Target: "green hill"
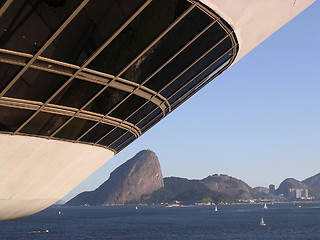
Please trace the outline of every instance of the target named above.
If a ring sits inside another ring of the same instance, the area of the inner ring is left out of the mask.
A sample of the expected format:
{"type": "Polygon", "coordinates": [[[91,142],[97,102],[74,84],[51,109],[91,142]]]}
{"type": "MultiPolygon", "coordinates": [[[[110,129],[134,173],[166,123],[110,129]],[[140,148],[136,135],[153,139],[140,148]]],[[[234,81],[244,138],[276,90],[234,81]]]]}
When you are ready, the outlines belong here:
{"type": "Polygon", "coordinates": [[[221,192],[230,196],[236,199],[240,199],[243,200],[248,199],[252,199],[260,197],[262,195],[255,191],[247,184],[241,180],[225,175],[219,174],[215,174],[201,180],[201,182],[205,184],[209,189],[214,191],[221,192]]]}
{"type": "Polygon", "coordinates": [[[317,174],[302,181],[302,183],[303,183],[310,187],[315,191],[316,191],[317,195],[320,196],[320,173],[317,174]]]}
{"type": "Polygon", "coordinates": [[[227,195],[210,189],[204,184],[199,180],[189,180],[184,178],[172,177],[164,178],[164,187],[156,191],[149,195],[143,195],[141,202],[149,204],[153,203],[170,202],[177,200],[183,202],[196,202],[200,203],[213,202],[217,204],[222,202],[227,203],[233,202],[235,199],[227,195]]]}

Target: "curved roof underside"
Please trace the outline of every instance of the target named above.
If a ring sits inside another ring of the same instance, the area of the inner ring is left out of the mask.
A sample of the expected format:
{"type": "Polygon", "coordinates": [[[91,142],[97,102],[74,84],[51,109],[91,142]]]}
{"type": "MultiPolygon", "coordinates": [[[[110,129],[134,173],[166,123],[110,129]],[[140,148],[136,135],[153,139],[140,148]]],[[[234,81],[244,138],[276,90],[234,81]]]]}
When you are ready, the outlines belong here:
{"type": "Polygon", "coordinates": [[[84,0],[80,4],[76,1],[15,1],[10,0],[3,2],[0,11],[0,132],[18,135],[29,135],[97,145],[118,152],[142,134],[231,65],[235,58],[238,48],[237,40],[232,30],[226,22],[208,8],[196,1],[178,0],[110,0],[106,1],[84,0]]]}

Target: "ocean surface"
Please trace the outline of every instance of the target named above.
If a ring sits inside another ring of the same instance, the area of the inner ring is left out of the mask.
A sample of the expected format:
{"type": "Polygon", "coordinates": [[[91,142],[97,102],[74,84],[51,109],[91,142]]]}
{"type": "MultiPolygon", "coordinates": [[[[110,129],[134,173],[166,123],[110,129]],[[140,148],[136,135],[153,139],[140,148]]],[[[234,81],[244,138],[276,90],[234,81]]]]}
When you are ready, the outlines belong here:
{"type": "Polygon", "coordinates": [[[193,206],[175,207],[153,206],[138,206],[137,210],[135,206],[85,207],[75,207],[53,206],[37,214],[21,219],[5,222],[0,222],[0,239],[12,239],[16,240],[35,239],[95,239],[186,239],[285,239],[320,239],[320,203],[298,203],[268,205],[268,209],[264,209],[262,205],[243,205],[219,206],[216,213],[213,206],[193,206]],[[266,226],[260,226],[260,221],[263,216],[266,226]]]}

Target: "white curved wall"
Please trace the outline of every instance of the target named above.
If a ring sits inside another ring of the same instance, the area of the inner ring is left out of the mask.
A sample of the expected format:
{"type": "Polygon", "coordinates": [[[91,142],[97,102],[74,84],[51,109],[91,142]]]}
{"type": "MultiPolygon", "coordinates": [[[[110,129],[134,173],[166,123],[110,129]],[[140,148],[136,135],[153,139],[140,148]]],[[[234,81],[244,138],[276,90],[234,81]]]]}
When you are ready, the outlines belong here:
{"type": "Polygon", "coordinates": [[[71,190],[111,158],[115,154],[111,151],[100,147],[96,147],[89,145],[34,137],[0,134],[0,220],[7,220],[27,216],[42,210],[53,204],[64,196],[71,190]]]}
{"type": "Polygon", "coordinates": [[[224,19],[234,30],[238,40],[239,46],[239,51],[234,63],[239,60],[254,48],[276,31],[292,19],[315,1],[316,0],[200,0],[224,19]]]}

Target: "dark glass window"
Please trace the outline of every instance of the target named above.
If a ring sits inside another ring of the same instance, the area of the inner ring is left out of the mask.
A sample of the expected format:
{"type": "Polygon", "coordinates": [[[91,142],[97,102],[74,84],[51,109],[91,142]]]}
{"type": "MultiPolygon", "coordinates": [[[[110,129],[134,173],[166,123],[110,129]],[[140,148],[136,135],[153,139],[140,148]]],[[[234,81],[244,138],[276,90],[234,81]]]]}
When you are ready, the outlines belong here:
{"type": "Polygon", "coordinates": [[[21,68],[21,67],[13,65],[2,63],[0,63],[0,91],[2,91],[10,82],[19,71],[21,68]]]}
{"type": "Polygon", "coordinates": [[[124,135],[127,130],[120,128],[116,128],[116,129],[110,132],[110,134],[109,134],[100,141],[97,143],[102,145],[109,146],[109,148],[111,143],[112,145],[114,141],[118,140],[118,138],[119,138],[123,135],[124,135]]]}
{"type": "Polygon", "coordinates": [[[93,0],[88,2],[83,9],[54,41],[46,50],[43,54],[43,56],[75,64],[80,65],[96,51],[101,44],[109,37],[143,4],[144,0],[107,0],[101,1],[97,0],[93,0]]]}
{"type": "Polygon", "coordinates": [[[134,135],[132,135],[132,136],[117,147],[114,149],[118,152],[121,151],[123,149],[136,139],[134,135]]]}
{"type": "Polygon", "coordinates": [[[162,114],[160,113],[153,118],[145,125],[141,128],[141,131],[144,132],[146,131],[154,125],[159,121],[161,120],[162,116],[162,114]]]}
{"type": "Polygon", "coordinates": [[[85,110],[98,113],[105,114],[107,113],[125,98],[129,93],[121,90],[110,87],[109,87],[104,91],[93,101],[85,108],[85,110]]]}
{"type": "MultiPolygon", "coordinates": [[[[199,9],[195,8],[186,16],[172,29],[153,47],[147,52],[130,67],[122,76],[124,78],[136,82],[141,83],[158,68],[163,64],[172,56],[177,52],[186,44],[196,35],[200,32],[213,20],[209,16],[205,14],[199,9]]],[[[209,41],[214,41],[219,36],[215,36],[215,38],[209,41]]]]}
{"type": "Polygon", "coordinates": [[[67,86],[53,99],[51,103],[59,105],[68,106],[80,109],[81,107],[103,88],[103,86],[101,85],[89,82],[76,79],[73,79],[71,83],[67,86]]]}
{"type": "Polygon", "coordinates": [[[162,116],[162,110],[159,108],[156,109],[156,110],[152,112],[136,125],[141,129],[145,128],[146,125],[149,125],[150,122],[153,122],[151,121],[159,116],[162,116]]]}
{"type": "MultiPolygon", "coordinates": [[[[206,71],[206,72],[208,76],[208,71],[212,72],[222,64],[226,59],[230,57],[229,53],[225,53],[231,48],[231,42],[229,38],[227,38],[216,47],[212,50],[204,57],[190,68],[178,78],[164,89],[160,94],[167,98],[169,98],[172,94],[180,89],[185,84],[206,68],[208,66],[214,62],[219,58],[221,57],[221,59],[214,64],[215,65],[210,68],[211,69],[206,71]]],[[[193,82],[199,82],[200,78],[198,77],[196,81],[193,82]]]]}
{"type": "Polygon", "coordinates": [[[128,132],[126,133],[120,137],[121,138],[115,141],[115,142],[110,145],[110,148],[115,149],[117,149],[118,146],[127,141],[130,137],[135,136],[130,132],[128,132]]]}
{"type": "MultiPolygon", "coordinates": [[[[220,24],[216,24],[207,31],[199,38],[189,46],[159,72],[146,83],[145,86],[155,91],[159,91],[162,88],[196,60],[200,57],[216,43],[226,35],[223,29],[218,25],[220,24]]],[[[226,46],[223,50],[226,51],[227,47],[226,46]]],[[[228,47],[231,48],[231,42],[228,47]]],[[[221,48],[221,43],[218,48],[221,48]]]]}
{"type": "Polygon", "coordinates": [[[28,1],[13,1],[8,8],[0,18],[0,47],[16,51],[30,53],[35,53],[65,20],[72,12],[78,3],[78,1],[68,0],[70,1],[45,1],[32,0],[28,1]]]}
{"type": "MultiPolygon", "coordinates": [[[[214,20],[200,6],[201,2],[184,0],[154,0],[143,10],[117,36],[113,35],[147,0],[90,0],[41,55],[42,56],[78,65],[82,64],[108,40],[113,39],[89,64],[88,68],[117,76],[124,68],[129,67],[120,77],[139,84],[151,77],[143,86],[158,92],[167,99],[173,110],[228,66],[233,59],[232,40],[227,37],[229,25],[219,18],[216,20],[225,24],[226,28],[222,28],[218,22],[214,24],[188,46],[186,45],[214,20]],[[193,9],[187,14],[146,52],[130,66],[127,65],[138,56],[191,6],[195,4],[193,9]],[[223,41],[212,50],[209,50],[220,41],[223,41]],[[167,65],[160,69],[167,61],[167,65]]],[[[160,107],[147,99],[131,93],[132,86],[118,85],[122,90],[75,78],[52,99],[50,103],[79,109],[83,108],[100,116],[105,115],[130,122],[145,132],[164,117],[160,107]],[[102,93],[95,97],[103,89],[102,93]],[[86,105],[92,99],[91,103],[86,105]]],[[[0,48],[33,54],[38,51],[81,2],[70,0],[30,0],[26,1],[13,1],[8,8],[0,17],[0,48]]],[[[100,122],[46,112],[40,112],[19,131],[21,133],[73,140],[107,147],[120,151],[137,137],[133,133],[119,125],[114,126],[100,122]]],[[[69,77],[53,73],[62,71],[66,75],[74,73],[77,69],[70,66],[63,66],[56,62],[49,66],[51,72],[40,71],[30,67],[13,85],[6,93],[6,97],[45,102],[63,85],[68,81],[69,77]]],[[[14,132],[28,120],[35,111],[10,107],[0,106],[0,131],[14,132]]],[[[6,87],[22,67],[0,63],[0,91],[6,87]]],[[[26,62],[28,57],[11,55],[7,53],[0,53],[2,61],[26,62]]],[[[38,58],[34,63],[40,67],[48,67],[47,62],[38,58]]],[[[169,113],[167,107],[164,112],[169,113]]]]}
{"type": "Polygon", "coordinates": [[[113,129],[116,127],[109,125],[100,123],[96,126],[89,132],[83,137],[79,140],[81,141],[93,143],[95,143],[101,139],[104,136],[108,133],[113,129]]]}
{"type": "Polygon", "coordinates": [[[146,104],[134,114],[129,118],[128,119],[127,121],[131,123],[136,124],[140,121],[146,116],[154,110],[157,106],[153,102],[149,102],[146,104]]]}
{"type": "Polygon", "coordinates": [[[79,118],[74,118],[55,135],[54,137],[65,139],[76,140],[92,127],[96,122],[79,118]]]}
{"type": "Polygon", "coordinates": [[[186,97],[190,95],[204,83],[208,81],[213,76],[217,73],[224,67],[226,66],[229,61],[230,56],[229,54],[225,54],[224,56],[211,66],[192,81],[171,97],[169,98],[169,102],[172,106],[172,108],[175,108],[179,102],[183,101],[186,97]]]}
{"type": "Polygon", "coordinates": [[[25,126],[23,128],[20,132],[36,135],[47,136],[49,136],[65,122],[70,117],[66,116],[60,115],[42,112],[40,112],[25,126]]]}
{"type": "Polygon", "coordinates": [[[47,72],[37,70],[33,69],[28,69],[18,80],[9,90],[4,96],[29,100],[44,102],[68,79],[68,77],[47,72]]]}
{"type": "Polygon", "coordinates": [[[88,66],[89,68],[110,74],[115,75],[117,74],[145,48],[176,19],[184,12],[190,4],[186,1],[172,0],[154,0],[105,48],[88,66]]]}
{"type": "Polygon", "coordinates": [[[19,128],[34,112],[35,111],[30,110],[14,108],[0,106],[0,131],[11,132],[13,132],[19,128]]]}
{"type": "Polygon", "coordinates": [[[124,120],[125,119],[133,113],[143,104],[148,100],[145,99],[135,95],[132,95],[128,98],[112,112],[111,111],[110,116],[124,120]]]}

